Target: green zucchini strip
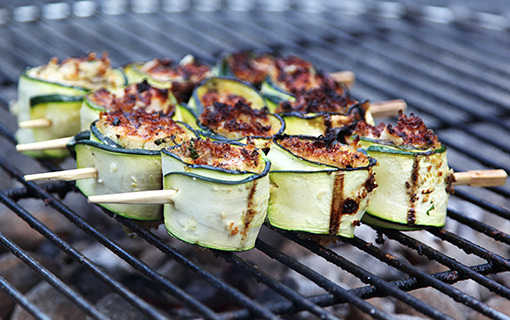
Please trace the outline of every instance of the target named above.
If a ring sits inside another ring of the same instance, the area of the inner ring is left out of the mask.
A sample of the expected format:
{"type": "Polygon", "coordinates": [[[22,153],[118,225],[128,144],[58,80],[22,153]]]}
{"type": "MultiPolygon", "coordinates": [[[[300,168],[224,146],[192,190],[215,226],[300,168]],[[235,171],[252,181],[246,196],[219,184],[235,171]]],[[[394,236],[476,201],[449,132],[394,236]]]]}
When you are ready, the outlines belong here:
{"type": "Polygon", "coordinates": [[[242,172],[226,170],[208,166],[187,164],[169,150],[162,150],[163,182],[164,189],[173,189],[178,191],[171,199],[170,204],[164,204],[164,219],[167,230],[174,237],[186,242],[210,248],[231,251],[243,251],[253,248],[260,229],[266,216],[269,196],[269,175],[270,163],[263,155],[259,155],[264,164],[264,170],[260,173],[242,172]]]}
{"type": "Polygon", "coordinates": [[[310,161],[296,155],[282,147],[275,139],[267,156],[272,161],[272,168],[270,173],[271,189],[271,194],[268,211],[268,220],[270,224],[278,228],[320,234],[338,235],[346,237],[353,237],[355,228],[359,223],[364,213],[372,194],[373,170],[376,161],[371,158],[369,166],[356,168],[340,169],[332,166],[310,161]]]}
{"type": "MultiPolygon", "coordinates": [[[[18,144],[23,144],[60,138],[75,135],[80,129],[80,115],[79,111],[82,103],[83,97],[88,91],[86,88],[58,83],[35,78],[29,75],[31,68],[27,68],[21,72],[18,84],[18,97],[17,101],[13,107],[13,111],[17,117],[18,123],[34,119],[46,119],[51,121],[52,125],[47,128],[29,128],[19,129],[16,133],[16,137],[18,144]]],[[[49,150],[47,151],[31,151],[25,153],[37,157],[53,157],[60,158],[69,155],[66,151],[49,150]]],[[[119,85],[124,85],[126,82],[123,72],[119,70],[114,70],[116,81],[119,85]]]]}
{"type": "MultiPolygon", "coordinates": [[[[361,138],[360,143],[367,151],[370,156],[376,158],[379,164],[374,170],[378,187],[375,191],[367,211],[372,217],[388,222],[387,227],[395,226],[399,230],[399,225],[416,226],[431,226],[440,227],[445,225],[448,200],[448,184],[449,178],[452,173],[448,166],[446,151],[444,147],[434,150],[413,150],[380,143],[371,139],[361,138]]],[[[362,221],[372,224],[373,219],[362,221]]]]}

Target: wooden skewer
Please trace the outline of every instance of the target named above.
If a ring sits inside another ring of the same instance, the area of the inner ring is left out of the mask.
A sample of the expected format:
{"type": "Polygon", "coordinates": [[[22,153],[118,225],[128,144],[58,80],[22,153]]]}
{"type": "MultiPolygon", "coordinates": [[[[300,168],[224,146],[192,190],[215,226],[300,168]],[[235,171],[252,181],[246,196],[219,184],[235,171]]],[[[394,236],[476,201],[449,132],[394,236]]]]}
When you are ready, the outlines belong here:
{"type": "Polygon", "coordinates": [[[88,196],[88,202],[93,203],[112,203],[135,204],[168,204],[171,200],[170,198],[178,192],[175,190],[151,190],[149,191],[145,191],[124,193],[116,194],[104,195],[88,196]]]}
{"type": "Polygon", "coordinates": [[[20,152],[27,151],[36,151],[52,149],[62,149],[66,148],[66,145],[71,141],[73,137],[64,137],[66,138],[62,138],[51,140],[37,142],[24,144],[20,144],[16,145],[16,150],[20,152]]]}
{"type": "Polygon", "coordinates": [[[400,110],[404,111],[407,107],[406,102],[402,99],[396,99],[392,100],[377,102],[370,103],[370,111],[373,117],[378,117],[393,116],[397,115],[400,110]]]}
{"type": "Polygon", "coordinates": [[[458,172],[454,173],[455,180],[454,185],[468,185],[478,187],[499,186],[505,184],[507,179],[507,173],[501,169],[495,170],[473,170],[465,172],[458,172]]]}
{"type": "MultiPolygon", "coordinates": [[[[164,204],[169,203],[171,197],[175,195],[178,192],[175,190],[153,190],[149,191],[145,191],[115,194],[91,196],[87,197],[90,203],[113,203],[136,204],[164,204]]],[[[454,173],[456,180],[455,185],[468,185],[481,187],[484,186],[495,186],[504,184],[507,177],[505,170],[474,170],[472,171],[454,173]]]]}
{"type": "Polygon", "coordinates": [[[24,178],[26,181],[47,180],[73,181],[75,180],[93,178],[97,177],[97,168],[82,168],[80,169],[69,170],[50,172],[33,174],[25,175],[24,178]]]}
{"type": "Polygon", "coordinates": [[[355,74],[351,71],[337,71],[339,72],[330,73],[330,76],[336,81],[344,83],[348,87],[353,85],[355,81],[355,74]]]}
{"type": "Polygon", "coordinates": [[[47,119],[42,118],[40,119],[34,119],[26,121],[23,121],[18,123],[18,127],[21,129],[32,128],[46,128],[51,126],[52,125],[52,121],[47,119]]]}

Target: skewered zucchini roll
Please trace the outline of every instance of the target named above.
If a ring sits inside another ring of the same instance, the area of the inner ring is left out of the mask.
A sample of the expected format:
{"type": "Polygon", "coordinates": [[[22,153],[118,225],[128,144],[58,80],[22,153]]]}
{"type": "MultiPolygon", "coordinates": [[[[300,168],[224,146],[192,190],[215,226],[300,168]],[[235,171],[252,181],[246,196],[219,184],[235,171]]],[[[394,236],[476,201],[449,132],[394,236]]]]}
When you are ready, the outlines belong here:
{"type": "Polygon", "coordinates": [[[223,57],[220,61],[213,69],[213,75],[221,77],[234,77],[250,84],[259,89],[267,76],[269,67],[274,63],[274,56],[268,53],[259,53],[251,51],[237,51],[224,54],[223,57]]]}
{"type": "Polygon", "coordinates": [[[282,133],[284,129],[284,123],[278,115],[268,113],[265,101],[258,91],[253,87],[236,79],[226,78],[210,78],[196,88],[190,101],[189,106],[195,110],[198,115],[197,128],[202,129],[205,135],[216,140],[227,139],[232,140],[253,139],[257,147],[264,148],[270,144],[273,135],[282,133]]]}
{"type": "MultiPolygon", "coordinates": [[[[118,109],[108,112],[102,112],[98,121],[92,124],[90,132],[83,132],[77,135],[69,145],[76,158],[77,168],[95,168],[97,172],[97,178],[77,180],[76,185],[86,196],[150,190],[161,190],[162,186],[161,161],[160,149],[184,142],[189,139],[197,137],[194,131],[184,123],[176,122],[163,112],[148,112],[142,108],[130,111],[125,111],[118,109]]],[[[162,205],[103,204],[104,207],[118,214],[129,218],[141,220],[156,220],[162,218],[162,205]]]]}
{"type": "Polygon", "coordinates": [[[396,127],[382,124],[375,127],[362,122],[358,123],[354,133],[355,137],[359,137],[360,143],[367,151],[369,155],[377,159],[379,165],[374,169],[379,187],[375,192],[367,211],[368,219],[363,218],[364,222],[377,224],[382,226],[406,229],[424,226],[443,226],[445,223],[449,190],[454,179],[453,172],[448,166],[446,152],[446,148],[442,146],[437,137],[423,122],[419,117],[413,115],[407,116],[400,113],[396,127]]]}
{"type": "Polygon", "coordinates": [[[251,145],[243,146],[201,139],[203,140],[189,140],[178,146],[162,151],[162,162],[164,178],[164,188],[178,191],[171,199],[169,204],[165,205],[164,214],[165,226],[171,235],[186,242],[220,250],[238,251],[247,250],[253,247],[261,226],[266,216],[269,196],[269,176],[270,162],[256,149],[251,145]]]}
{"type": "MultiPolygon", "coordinates": [[[[51,59],[49,63],[38,67],[25,69],[20,76],[18,86],[18,99],[12,110],[16,115],[19,123],[34,119],[44,119],[49,120],[50,126],[42,128],[25,128],[17,130],[16,137],[19,144],[55,139],[74,135],[80,130],[80,109],[84,95],[91,90],[95,90],[103,87],[108,88],[120,87],[126,85],[126,78],[121,70],[111,68],[110,61],[105,53],[101,58],[97,58],[93,52],[87,56],[79,58],[69,58],[59,63],[57,58],[51,59]]],[[[65,157],[68,153],[64,150],[47,150],[38,152],[27,153],[34,156],[65,157]]]]}
{"type": "Polygon", "coordinates": [[[176,65],[172,59],[156,59],[146,62],[135,62],[127,65],[124,70],[130,83],[136,83],[141,81],[146,78],[152,86],[170,89],[175,96],[179,103],[188,101],[195,87],[203,80],[211,76],[210,68],[206,65],[198,61],[191,55],[185,55],[176,65]]]}
{"type": "Polygon", "coordinates": [[[353,237],[355,228],[359,224],[374,190],[377,186],[373,172],[376,161],[354,147],[337,143],[330,139],[293,136],[276,137],[268,155],[272,165],[270,176],[272,187],[268,210],[268,220],[271,225],[282,229],[308,232],[318,234],[340,235],[346,237],[353,237]]]}
{"type": "Polygon", "coordinates": [[[124,88],[110,89],[110,90],[103,88],[91,92],[86,95],[80,110],[80,114],[81,130],[89,130],[91,124],[98,119],[101,112],[118,109],[126,111],[133,110],[141,108],[147,112],[162,111],[167,115],[178,121],[182,120],[181,109],[172,93],[167,89],[162,89],[151,86],[145,79],[142,82],[130,85],[124,88]]]}

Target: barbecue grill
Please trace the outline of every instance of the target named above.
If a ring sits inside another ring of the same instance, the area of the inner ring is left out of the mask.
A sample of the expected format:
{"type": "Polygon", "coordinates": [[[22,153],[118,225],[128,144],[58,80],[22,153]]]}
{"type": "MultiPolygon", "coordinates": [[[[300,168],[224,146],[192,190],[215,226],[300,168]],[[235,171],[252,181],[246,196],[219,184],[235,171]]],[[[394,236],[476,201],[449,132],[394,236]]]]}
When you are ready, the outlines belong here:
{"type": "MultiPolygon", "coordinates": [[[[15,223],[28,225],[45,239],[36,256],[18,240],[11,239],[7,224],[0,225],[1,250],[14,255],[82,312],[92,319],[110,319],[78,285],[39,261],[41,255],[80,266],[98,287],[91,290],[114,292],[147,319],[195,318],[218,319],[275,319],[280,317],[338,319],[347,315],[340,310],[359,310],[366,318],[391,319],[399,316],[371,298],[382,297],[434,319],[460,318],[415,294],[425,288],[441,294],[455,308],[462,305],[472,317],[483,315],[492,319],[510,319],[510,249],[510,191],[507,186],[486,188],[458,187],[451,199],[445,228],[406,232],[361,226],[353,239],[338,239],[337,243],[324,246],[316,239],[264,226],[255,249],[245,253],[198,251],[185,244],[170,240],[158,228],[120,217],[87,204],[72,182],[33,183],[23,181],[23,174],[73,168],[73,160],[56,163],[28,158],[14,151],[16,122],[8,112],[9,104],[16,96],[16,82],[22,68],[44,64],[52,57],[80,56],[90,51],[107,51],[115,66],[160,57],[179,58],[190,52],[205,63],[213,64],[222,52],[234,49],[274,50],[299,56],[330,72],[349,69],[356,74],[356,83],[351,92],[355,99],[377,101],[401,98],[408,102],[409,110],[422,117],[449,149],[450,166],[457,170],[501,168],[510,173],[510,37],[508,31],[510,19],[501,12],[505,2],[480,3],[475,1],[456,3],[348,1],[339,3],[296,1],[180,1],[69,1],[54,3],[0,1],[0,114],[1,151],[0,196],[2,214],[15,223]],[[131,250],[130,241],[158,249],[162,256],[179,264],[200,283],[200,291],[214,291],[221,299],[222,308],[205,300],[180,282],[166,277],[131,250]],[[159,292],[163,302],[153,304],[144,292],[118,279],[115,273],[91,260],[80,248],[84,243],[106,248],[131,267],[145,288],[159,292]],[[34,214],[45,209],[56,219],[72,222],[79,236],[59,234],[34,214]],[[349,275],[356,280],[348,286],[335,280],[331,275],[349,275]],[[295,278],[314,288],[310,293],[297,290],[295,278]],[[213,264],[203,263],[206,259],[215,260],[227,274],[221,274],[213,264]],[[324,264],[333,269],[327,273],[320,270],[324,264]],[[434,267],[421,267],[427,259],[434,267]]],[[[36,319],[51,319],[38,305],[0,273],[0,287],[8,297],[36,319]]]]}

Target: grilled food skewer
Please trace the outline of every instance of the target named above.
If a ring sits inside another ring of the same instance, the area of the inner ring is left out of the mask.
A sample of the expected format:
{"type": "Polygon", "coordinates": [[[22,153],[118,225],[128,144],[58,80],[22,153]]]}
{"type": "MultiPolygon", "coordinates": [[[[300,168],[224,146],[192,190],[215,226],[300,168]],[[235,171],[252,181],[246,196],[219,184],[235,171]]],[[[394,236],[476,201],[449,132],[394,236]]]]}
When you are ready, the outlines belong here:
{"type": "Polygon", "coordinates": [[[16,145],[16,150],[20,152],[29,151],[36,151],[54,149],[65,149],[67,144],[71,141],[73,137],[65,137],[63,138],[55,139],[37,142],[21,144],[16,145]]]}
{"type": "Polygon", "coordinates": [[[97,168],[79,168],[81,169],[76,169],[60,171],[33,174],[25,175],[24,178],[26,181],[49,180],[72,181],[82,179],[93,178],[97,177],[97,168]]]}
{"type": "MultiPolygon", "coordinates": [[[[126,193],[91,196],[88,197],[88,203],[122,203],[127,204],[131,203],[160,204],[168,203],[169,199],[178,191],[172,190],[154,190],[150,191],[145,191],[126,193]],[[133,199],[136,195],[136,200],[133,199]]],[[[500,186],[505,184],[507,177],[507,173],[501,169],[495,170],[475,170],[463,172],[457,172],[453,174],[456,180],[453,185],[468,185],[478,187],[500,186]]]]}
{"type": "Polygon", "coordinates": [[[340,71],[328,74],[333,78],[333,79],[344,84],[348,87],[352,86],[354,84],[355,80],[355,74],[351,71],[345,70],[347,71],[340,71]]]}

